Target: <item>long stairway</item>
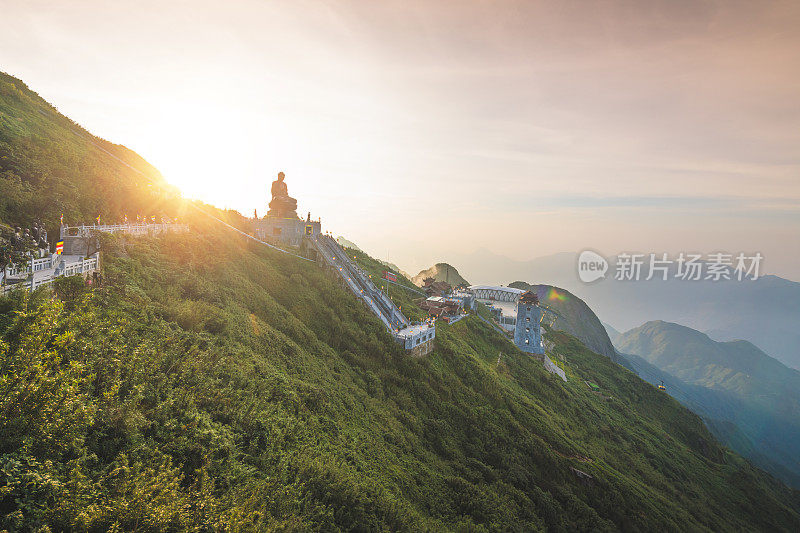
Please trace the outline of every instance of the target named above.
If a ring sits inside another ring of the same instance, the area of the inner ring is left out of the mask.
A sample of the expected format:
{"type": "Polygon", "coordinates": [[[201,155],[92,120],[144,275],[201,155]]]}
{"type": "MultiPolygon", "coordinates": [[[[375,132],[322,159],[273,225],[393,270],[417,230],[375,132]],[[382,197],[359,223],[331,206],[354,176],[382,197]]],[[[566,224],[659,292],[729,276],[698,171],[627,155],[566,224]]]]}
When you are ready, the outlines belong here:
{"type": "Polygon", "coordinates": [[[392,335],[408,349],[413,349],[430,341],[435,337],[435,327],[426,323],[413,325],[403,314],[390,298],[379,289],[375,285],[367,274],[350,259],[338,243],[328,235],[314,235],[307,237],[319,254],[342,278],[345,283],[355,295],[363,300],[370,309],[384,324],[392,335]]]}

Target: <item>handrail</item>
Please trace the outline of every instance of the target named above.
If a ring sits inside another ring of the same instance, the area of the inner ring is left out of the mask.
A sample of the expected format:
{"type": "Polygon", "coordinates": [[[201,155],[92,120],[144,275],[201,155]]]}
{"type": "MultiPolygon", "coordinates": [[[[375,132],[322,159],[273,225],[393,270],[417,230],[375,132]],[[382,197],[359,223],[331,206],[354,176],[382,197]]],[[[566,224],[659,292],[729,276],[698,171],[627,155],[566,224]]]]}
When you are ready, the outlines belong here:
{"type": "Polygon", "coordinates": [[[85,225],[69,226],[65,225],[61,226],[60,234],[61,238],[73,236],[79,236],[83,237],[92,235],[99,232],[104,233],[116,233],[118,232],[140,234],[138,233],[148,233],[152,230],[163,231],[171,230],[182,231],[189,231],[189,225],[181,223],[130,223],[128,224],[85,225]]]}
{"type": "MultiPolygon", "coordinates": [[[[95,271],[99,269],[99,258],[97,255],[70,263],[66,263],[61,256],[55,255],[48,258],[41,258],[31,261],[26,269],[16,274],[10,274],[16,276],[20,273],[29,274],[29,279],[19,280],[15,283],[3,286],[2,291],[3,295],[17,288],[24,288],[27,290],[34,290],[40,287],[53,283],[56,278],[70,276],[80,274],[87,274],[95,271]],[[36,273],[51,269],[54,271],[37,277],[36,273]],[[46,268],[36,268],[42,265],[50,265],[46,268]],[[62,264],[64,269],[59,270],[62,264]],[[32,271],[30,265],[34,265],[32,271]]],[[[7,271],[20,269],[11,269],[7,267],[7,271]]]]}

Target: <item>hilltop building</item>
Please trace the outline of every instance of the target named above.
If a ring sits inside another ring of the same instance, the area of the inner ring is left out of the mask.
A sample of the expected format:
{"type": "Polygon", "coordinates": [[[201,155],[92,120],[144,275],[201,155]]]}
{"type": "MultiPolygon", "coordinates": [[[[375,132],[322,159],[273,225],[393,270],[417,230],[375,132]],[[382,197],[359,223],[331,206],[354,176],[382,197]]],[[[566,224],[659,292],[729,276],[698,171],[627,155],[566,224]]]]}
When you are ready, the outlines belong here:
{"type": "Polygon", "coordinates": [[[498,324],[505,330],[512,334],[516,345],[523,351],[530,354],[543,355],[545,351],[542,341],[541,320],[543,311],[539,304],[538,298],[534,293],[510,287],[475,285],[468,288],[475,299],[488,307],[498,324]]]}
{"type": "Polygon", "coordinates": [[[278,245],[286,245],[294,247],[300,247],[303,241],[303,236],[315,236],[321,233],[321,220],[311,221],[310,212],[305,220],[300,219],[296,212],[297,200],[288,196],[288,191],[284,180],[285,176],[283,172],[279,172],[277,180],[272,183],[271,190],[271,198],[267,215],[263,218],[254,220],[254,236],[258,239],[278,245]]]}
{"type": "Polygon", "coordinates": [[[423,290],[430,296],[443,296],[447,294],[451,291],[451,286],[447,282],[443,281],[437,281],[433,278],[429,277],[423,280],[423,290]]]}
{"type": "Polygon", "coordinates": [[[254,221],[254,236],[258,239],[278,245],[286,245],[294,247],[301,247],[303,236],[308,236],[319,235],[321,232],[321,220],[311,221],[310,216],[305,220],[298,218],[281,218],[270,216],[265,217],[254,221]]]}
{"type": "Polygon", "coordinates": [[[320,220],[312,221],[310,212],[304,221],[296,213],[297,201],[289,196],[282,171],[271,187],[271,198],[267,215],[260,219],[253,217],[253,236],[259,240],[273,244],[285,252],[314,261],[330,272],[370,310],[384,325],[398,344],[402,345],[406,352],[415,357],[427,355],[434,348],[435,326],[431,321],[412,323],[394,303],[388,295],[383,293],[373,282],[371,278],[344,250],[331,236],[322,234],[320,220]],[[297,248],[297,254],[284,249],[288,247],[297,248]]]}
{"type": "Polygon", "coordinates": [[[453,323],[465,316],[465,309],[464,300],[456,297],[446,296],[431,296],[418,304],[422,309],[427,311],[430,317],[443,320],[449,323],[453,323]]]}
{"type": "Polygon", "coordinates": [[[541,326],[542,310],[539,306],[539,301],[537,295],[529,291],[522,294],[517,302],[516,322],[514,333],[514,343],[523,351],[527,353],[538,354],[544,354],[545,350],[542,341],[541,326]]]}
{"type": "Polygon", "coordinates": [[[475,298],[473,294],[467,290],[463,289],[459,289],[452,292],[448,295],[448,298],[453,299],[459,301],[463,309],[468,309],[474,312],[475,306],[475,298]]]}

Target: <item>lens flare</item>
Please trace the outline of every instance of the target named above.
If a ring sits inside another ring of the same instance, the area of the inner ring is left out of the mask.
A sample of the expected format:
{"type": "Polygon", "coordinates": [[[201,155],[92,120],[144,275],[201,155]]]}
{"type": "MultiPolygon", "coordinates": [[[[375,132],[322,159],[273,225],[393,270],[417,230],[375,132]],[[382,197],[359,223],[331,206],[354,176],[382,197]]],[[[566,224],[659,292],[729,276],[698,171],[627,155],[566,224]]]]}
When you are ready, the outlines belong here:
{"type": "Polygon", "coordinates": [[[547,296],[548,300],[553,301],[567,301],[567,295],[559,292],[552,286],[549,291],[547,296]]]}

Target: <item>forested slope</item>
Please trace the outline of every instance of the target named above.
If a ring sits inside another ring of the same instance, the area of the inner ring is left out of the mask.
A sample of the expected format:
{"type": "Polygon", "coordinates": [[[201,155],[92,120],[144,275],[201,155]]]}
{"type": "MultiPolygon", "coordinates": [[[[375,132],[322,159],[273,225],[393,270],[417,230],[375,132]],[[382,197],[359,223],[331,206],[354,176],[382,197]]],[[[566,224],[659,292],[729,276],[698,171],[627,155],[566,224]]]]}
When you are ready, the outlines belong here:
{"type": "Polygon", "coordinates": [[[622,334],[616,342],[622,353],[651,379],[659,373],[664,374],[658,378],[674,383],[676,397],[710,422],[722,441],[793,486],[800,487],[800,372],[787,367],[746,341],[716,342],[703,333],[681,325],[654,320],[622,334]],[[648,369],[642,362],[655,367],[659,372],[648,369]],[[730,427],[737,428],[732,434],[730,427]]]}
{"type": "Polygon", "coordinates": [[[37,220],[46,225],[52,236],[58,225],[59,217],[63,213],[67,224],[92,223],[98,215],[102,220],[117,222],[126,214],[133,220],[136,215],[175,216],[177,192],[165,183],[159,172],[131,150],[95,137],[63,115],[18,79],[0,71],[0,205],[0,223],[29,225],[37,220]],[[129,168],[127,164],[142,172],[144,176],[129,168]]]}
{"type": "Polygon", "coordinates": [[[195,219],[195,234],[149,240],[109,239],[104,243],[105,285],[90,292],[72,279],[58,284],[56,300],[44,292],[1,302],[0,511],[3,527],[105,530],[110,527],[157,531],[195,527],[393,530],[755,529],[797,530],[798,495],[719,446],[697,417],[632,374],[558,331],[549,335],[567,361],[567,385],[474,318],[437,327],[437,348],[430,356],[416,360],[403,354],[375,318],[315,265],[266,249],[195,219]],[[589,392],[582,379],[598,382],[602,392],[589,392]]]}
{"type": "MultiPolygon", "coordinates": [[[[697,417],[631,373],[561,332],[548,332],[570,380],[565,384],[484,324],[472,318],[437,327],[436,349],[426,358],[410,358],[400,350],[379,322],[318,266],[266,248],[191,210],[184,217],[193,233],[152,238],[109,238],[102,241],[103,284],[90,290],[80,278],[60,279],[54,288],[0,299],[0,528],[11,530],[91,531],[266,530],[660,530],[799,530],[798,495],[717,444],[697,417]],[[599,384],[599,392],[591,392],[583,380],[599,384]]],[[[149,165],[131,151],[90,136],[14,78],[0,74],[0,221],[25,224],[39,218],[52,228],[63,211],[68,222],[143,212],[171,216],[182,204],[149,165]],[[114,157],[142,170],[144,177],[114,157]]],[[[393,294],[411,317],[414,293],[396,287],[393,294]]],[[[376,261],[356,252],[356,260],[375,276],[382,269],[376,261]]],[[[246,222],[240,215],[215,213],[241,227],[246,222]]]]}

